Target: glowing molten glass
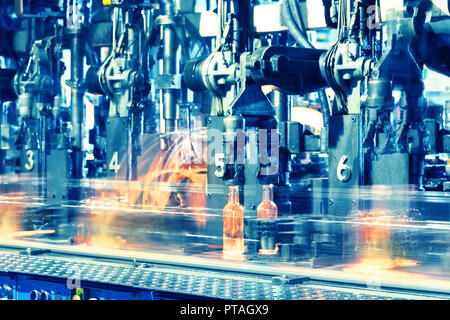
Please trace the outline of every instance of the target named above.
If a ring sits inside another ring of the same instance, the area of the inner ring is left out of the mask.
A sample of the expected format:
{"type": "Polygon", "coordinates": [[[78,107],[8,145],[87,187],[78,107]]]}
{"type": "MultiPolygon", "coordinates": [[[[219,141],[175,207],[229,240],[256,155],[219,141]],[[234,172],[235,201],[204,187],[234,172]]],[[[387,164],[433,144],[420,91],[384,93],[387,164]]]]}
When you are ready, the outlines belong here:
{"type": "MultiPolygon", "coordinates": [[[[278,213],[278,209],[276,205],[273,200],[273,185],[263,185],[262,201],[257,208],[257,219],[273,219],[277,218],[278,213]]],[[[276,243],[273,249],[262,248],[259,250],[259,254],[264,255],[272,255],[278,253],[278,246],[276,243]]]]}
{"type": "Polygon", "coordinates": [[[358,247],[361,256],[358,262],[344,269],[346,271],[351,271],[363,273],[372,273],[374,270],[379,271],[386,270],[416,266],[418,261],[402,258],[393,258],[393,244],[391,241],[391,226],[393,221],[393,217],[389,213],[382,211],[363,213],[358,216],[358,220],[360,224],[358,235],[358,247]]]}
{"type": "Polygon", "coordinates": [[[240,205],[239,200],[239,186],[229,186],[229,196],[227,205],[223,208],[223,254],[241,254],[245,252],[244,243],[244,208],[240,205]]]}
{"type": "MultiPolygon", "coordinates": [[[[136,169],[138,173],[137,181],[128,181],[123,172],[119,172],[113,183],[111,191],[98,190],[100,196],[90,202],[96,206],[105,206],[111,209],[120,208],[139,207],[145,209],[152,209],[150,214],[173,214],[163,210],[169,207],[176,208],[183,208],[183,214],[189,216],[200,226],[204,227],[206,222],[206,184],[207,180],[206,149],[206,131],[201,130],[197,132],[179,132],[170,134],[162,139],[143,141],[142,147],[143,151],[136,169]]],[[[98,231],[95,235],[89,236],[86,242],[90,245],[112,248],[124,248],[130,245],[125,239],[110,236],[111,231],[118,222],[116,218],[107,216],[107,214],[92,214],[91,220],[98,231]]],[[[128,160],[126,157],[119,162],[124,169],[128,160]]]]}
{"type": "Polygon", "coordinates": [[[278,209],[276,204],[273,201],[273,187],[270,185],[263,185],[263,188],[262,201],[257,208],[257,218],[260,219],[272,219],[277,218],[278,209]]]}
{"type": "MultiPolygon", "coordinates": [[[[21,230],[20,221],[20,216],[22,212],[22,209],[20,205],[13,203],[6,203],[1,205],[0,210],[0,237],[10,237],[12,234],[21,230]]],[[[10,200],[15,197],[19,197],[23,195],[8,194],[6,200],[10,200]]]]}
{"type": "Polygon", "coordinates": [[[204,225],[206,221],[205,209],[206,205],[206,201],[205,192],[207,180],[206,149],[206,142],[204,132],[200,132],[193,135],[185,134],[180,134],[179,137],[173,136],[172,141],[165,149],[161,150],[159,143],[156,147],[159,149],[155,152],[155,146],[148,148],[146,152],[150,159],[153,155],[153,161],[148,168],[147,172],[138,177],[138,181],[143,182],[147,186],[141,191],[130,193],[129,199],[131,204],[136,204],[141,195],[142,206],[148,206],[161,208],[165,208],[169,206],[189,208],[189,213],[196,222],[200,225],[204,225]],[[177,186],[183,186],[183,192],[177,192],[162,190],[161,183],[177,186]],[[199,150],[193,146],[200,146],[199,150]]]}

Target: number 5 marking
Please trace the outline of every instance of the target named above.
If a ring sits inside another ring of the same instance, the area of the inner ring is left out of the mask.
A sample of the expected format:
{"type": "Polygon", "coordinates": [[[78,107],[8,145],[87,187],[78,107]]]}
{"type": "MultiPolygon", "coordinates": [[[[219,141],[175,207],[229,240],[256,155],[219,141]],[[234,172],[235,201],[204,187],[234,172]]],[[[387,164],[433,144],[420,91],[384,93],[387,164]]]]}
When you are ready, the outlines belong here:
{"type": "Polygon", "coordinates": [[[215,156],[215,164],[217,168],[214,172],[216,176],[216,177],[221,178],[224,176],[224,162],[225,154],[223,153],[216,153],[215,156]]]}

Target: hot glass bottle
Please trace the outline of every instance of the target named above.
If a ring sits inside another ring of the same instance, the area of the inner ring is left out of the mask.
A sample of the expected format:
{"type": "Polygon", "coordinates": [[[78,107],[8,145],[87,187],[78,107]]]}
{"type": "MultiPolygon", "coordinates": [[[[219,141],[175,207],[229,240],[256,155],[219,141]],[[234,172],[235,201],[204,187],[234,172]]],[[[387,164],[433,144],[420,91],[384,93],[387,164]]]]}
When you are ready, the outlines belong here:
{"type": "Polygon", "coordinates": [[[244,208],[240,205],[239,198],[239,186],[229,186],[229,193],[228,202],[223,211],[223,254],[241,254],[245,252],[244,243],[244,208]]]}
{"type": "MultiPolygon", "coordinates": [[[[278,213],[278,209],[276,205],[273,200],[273,185],[263,185],[262,201],[257,208],[257,219],[273,219],[277,218],[278,213]]],[[[275,255],[278,251],[278,246],[275,242],[275,235],[268,233],[262,235],[261,242],[261,247],[258,254],[269,255],[275,255]]]]}
{"type": "Polygon", "coordinates": [[[277,218],[278,210],[277,206],[273,201],[273,186],[271,185],[263,185],[262,201],[257,208],[257,218],[260,219],[266,219],[277,218]]]}

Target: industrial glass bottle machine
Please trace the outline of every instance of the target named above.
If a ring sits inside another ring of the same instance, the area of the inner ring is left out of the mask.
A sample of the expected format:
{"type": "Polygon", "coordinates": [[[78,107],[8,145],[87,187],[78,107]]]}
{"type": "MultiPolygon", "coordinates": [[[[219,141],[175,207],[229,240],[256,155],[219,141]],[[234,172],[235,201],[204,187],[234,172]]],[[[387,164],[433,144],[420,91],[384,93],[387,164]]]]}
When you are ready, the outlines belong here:
{"type": "Polygon", "coordinates": [[[449,2],[436,0],[322,0],[87,0],[4,0],[0,5],[0,296],[4,300],[150,300],[183,299],[292,300],[450,299],[450,31],[449,2]]]}

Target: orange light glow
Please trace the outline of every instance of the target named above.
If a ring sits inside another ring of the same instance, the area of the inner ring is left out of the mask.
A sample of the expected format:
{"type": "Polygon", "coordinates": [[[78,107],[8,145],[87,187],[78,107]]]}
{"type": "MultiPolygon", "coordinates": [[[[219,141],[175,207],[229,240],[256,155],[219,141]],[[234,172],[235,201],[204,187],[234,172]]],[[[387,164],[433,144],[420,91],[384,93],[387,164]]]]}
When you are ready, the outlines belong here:
{"type": "Polygon", "coordinates": [[[268,249],[260,249],[258,250],[258,254],[263,255],[276,255],[278,252],[278,246],[276,243],[275,247],[276,248],[272,250],[268,249]]]}
{"type": "Polygon", "coordinates": [[[223,211],[223,253],[226,255],[232,255],[241,254],[245,251],[244,242],[244,208],[240,205],[239,198],[239,186],[229,186],[229,193],[228,202],[223,211]]]}
{"type": "MultiPolygon", "coordinates": [[[[187,214],[200,226],[204,226],[206,222],[205,208],[206,204],[206,184],[207,180],[206,171],[206,130],[189,134],[181,132],[172,134],[165,139],[163,148],[160,140],[151,142],[143,146],[143,152],[137,168],[138,176],[137,181],[126,182],[125,186],[121,184],[126,179],[119,173],[113,182],[112,191],[97,190],[101,194],[91,201],[91,205],[105,205],[112,208],[126,208],[132,206],[151,209],[153,213],[171,214],[164,211],[166,207],[179,208],[185,208],[187,214]],[[170,186],[181,187],[180,191],[171,191],[170,186]],[[194,150],[195,146],[200,146],[200,150],[194,150]]],[[[123,248],[127,243],[123,238],[111,237],[107,234],[115,224],[113,217],[106,218],[107,214],[93,214],[91,218],[98,231],[94,236],[89,236],[86,242],[90,245],[112,248],[123,248]]],[[[127,159],[122,159],[121,164],[125,164],[127,159]]]]}
{"type": "MultiPolygon", "coordinates": [[[[5,237],[15,232],[17,232],[21,230],[20,223],[20,216],[22,213],[22,209],[20,205],[13,203],[6,203],[1,205],[0,218],[0,237],[5,237]]],[[[9,199],[13,198],[17,196],[20,197],[21,195],[10,194],[8,197],[9,199]]]]}
{"type": "Polygon", "coordinates": [[[126,240],[119,236],[108,236],[104,234],[100,234],[90,237],[87,244],[90,246],[104,248],[118,249],[122,248],[127,244],[126,240]]]}
{"type": "Polygon", "coordinates": [[[387,270],[399,268],[404,268],[417,266],[420,263],[417,261],[408,259],[400,258],[384,258],[368,257],[364,257],[360,262],[343,269],[346,271],[355,271],[359,272],[372,271],[375,269],[382,270],[387,270]]]}
{"type": "Polygon", "coordinates": [[[293,108],[292,109],[292,116],[291,114],[292,121],[298,122],[302,124],[302,125],[309,126],[319,131],[324,127],[323,121],[323,117],[321,112],[317,110],[311,108],[301,107],[295,107],[293,108]]]}
{"type": "Polygon", "coordinates": [[[34,230],[32,231],[19,231],[10,233],[6,235],[5,236],[5,237],[10,238],[20,238],[33,236],[38,235],[54,234],[57,231],[53,230],[34,230]]]}
{"type": "Polygon", "coordinates": [[[0,238],[9,239],[30,237],[38,235],[54,234],[57,231],[53,230],[21,230],[22,228],[20,221],[23,211],[22,204],[14,202],[24,198],[24,194],[8,194],[1,199],[6,201],[0,205],[0,238]]]}
{"type": "Polygon", "coordinates": [[[190,212],[195,214],[191,216],[202,226],[205,222],[205,215],[195,213],[204,213],[204,209],[206,205],[205,191],[207,179],[206,172],[206,142],[204,132],[199,132],[191,136],[185,133],[173,134],[165,149],[161,150],[160,142],[154,144],[147,148],[142,157],[144,159],[153,159],[145,173],[146,162],[141,162],[138,166],[138,172],[145,172],[139,175],[137,181],[144,184],[144,189],[134,188],[128,191],[128,204],[133,205],[137,205],[140,200],[142,206],[155,207],[164,209],[169,206],[190,208],[190,212]],[[161,184],[175,185],[185,187],[186,192],[175,192],[162,190],[161,184]],[[193,145],[201,145],[201,149],[196,155],[193,145]],[[193,191],[197,188],[199,191],[193,191]]]}
{"type": "Polygon", "coordinates": [[[411,267],[418,265],[418,261],[402,258],[393,258],[392,253],[393,252],[391,238],[391,225],[393,221],[393,217],[388,212],[382,211],[376,211],[374,212],[368,212],[358,215],[357,217],[360,224],[359,228],[357,244],[360,251],[360,258],[357,263],[345,268],[344,271],[348,271],[362,273],[373,273],[374,271],[386,273],[386,270],[411,267]]]}

